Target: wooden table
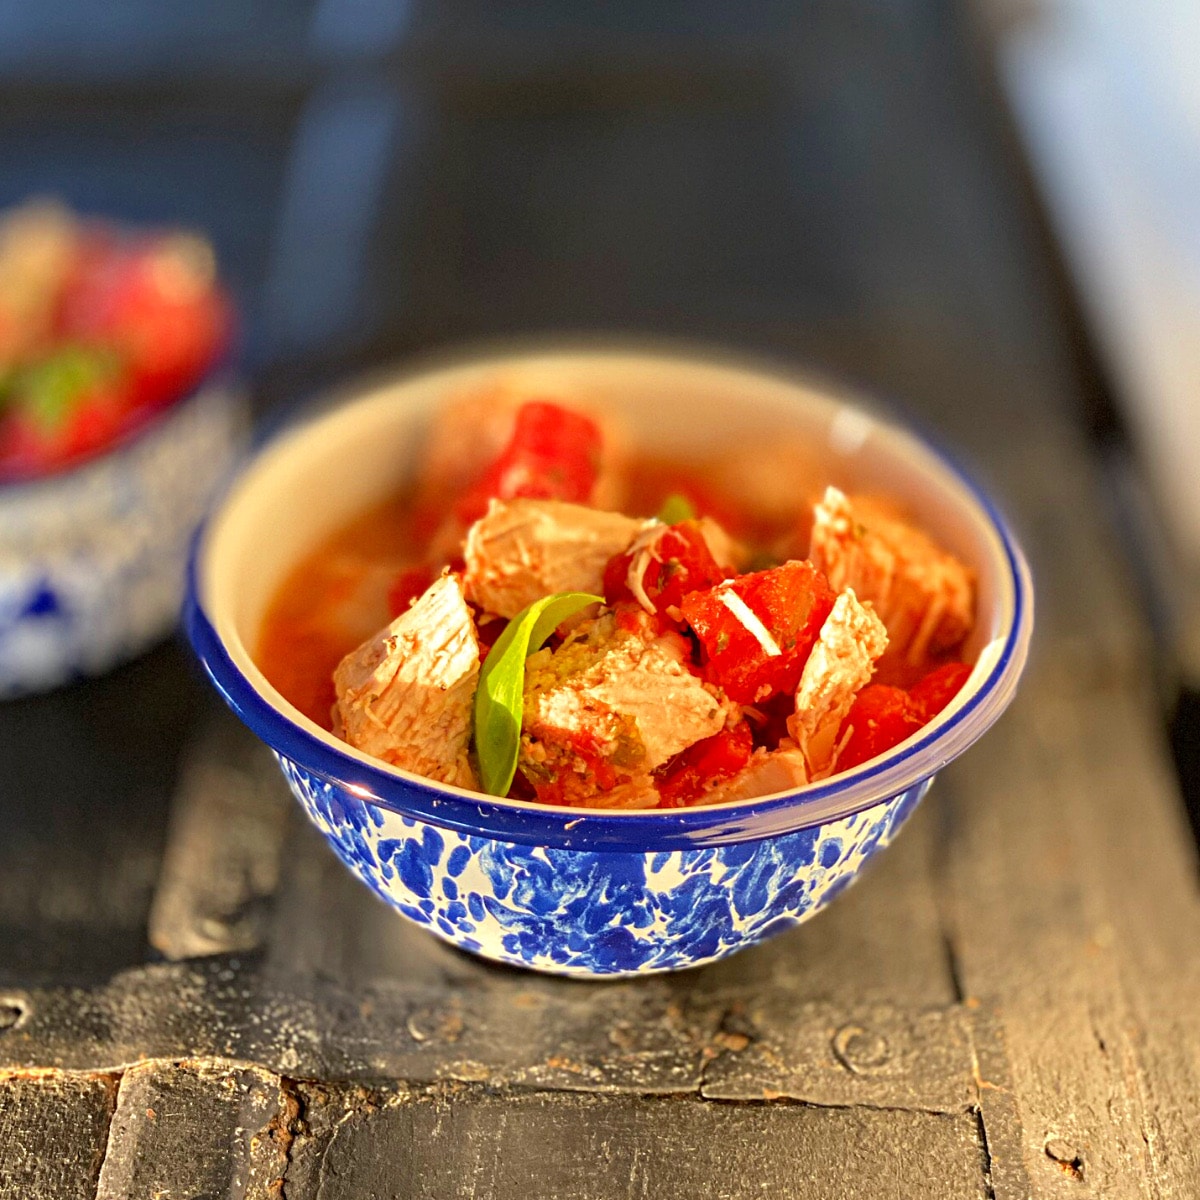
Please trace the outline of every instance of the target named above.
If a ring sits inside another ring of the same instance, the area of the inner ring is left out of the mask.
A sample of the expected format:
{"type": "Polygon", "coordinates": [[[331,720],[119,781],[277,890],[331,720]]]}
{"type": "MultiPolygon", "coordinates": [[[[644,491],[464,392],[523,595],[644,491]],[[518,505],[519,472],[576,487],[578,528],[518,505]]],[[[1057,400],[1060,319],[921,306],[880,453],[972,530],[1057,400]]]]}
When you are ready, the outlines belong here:
{"type": "MultiPolygon", "coordinates": [[[[706,243],[720,287],[617,295],[628,278],[602,275],[588,301],[558,262],[529,262],[489,224],[486,179],[457,207],[444,197],[402,330],[373,348],[374,359],[460,335],[569,321],[708,333],[838,369],[888,389],[973,459],[1012,514],[1031,557],[1038,595],[1037,634],[1026,682],[1012,709],[986,739],[944,773],[902,837],[852,890],[812,923],[708,969],[596,986],[485,966],[406,926],[349,877],[292,804],[268,754],[219,709],[178,646],[168,646],[105,679],[0,709],[0,1195],[5,1200],[138,1197],[813,1197],[1178,1197],[1200,1195],[1200,907],[1195,854],[1167,751],[1151,630],[1114,528],[1104,464],[1086,430],[1086,387],[1036,226],[981,103],[944,40],[899,30],[919,80],[878,37],[867,118],[848,99],[838,119],[862,136],[820,148],[828,114],[800,84],[784,127],[822,161],[822,187],[796,182],[806,250],[752,300],[732,286],[747,240],[706,243]],[[479,236],[478,260],[443,254],[467,228],[479,236]],[[809,278],[810,292],[789,293],[789,270],[809,278]]],[[[588,150],[611,135],[584,119],[556,170],[575,172],[597,222],[624,192],[587,193],[588,150]]],[[[513,119],[506,134],[520,164],[545,135],[513,119]]],[[[611,154],[608,172],[639,172],[641,158],[611,154]]]]}

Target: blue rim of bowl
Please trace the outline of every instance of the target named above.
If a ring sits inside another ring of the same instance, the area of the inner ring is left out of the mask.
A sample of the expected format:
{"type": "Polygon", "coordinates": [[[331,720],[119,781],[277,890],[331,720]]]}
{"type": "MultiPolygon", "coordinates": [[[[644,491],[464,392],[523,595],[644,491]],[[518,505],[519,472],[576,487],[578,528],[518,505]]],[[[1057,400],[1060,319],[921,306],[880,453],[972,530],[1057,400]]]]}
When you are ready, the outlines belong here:
{"type": "Polygon", "coordinates": [[[923,446],[958,480],[987,517],[1003,547],[1013,593],[1013,617],[994,665],[973,695],[947,717],[934,719],[922,734],[864,765],[802,789],[727,804],[667,810],[627,810],[562,808],[497,798],[447,787],[367,758],[315,735],[272,705],[234,662],[200,603],[198,571],[212,517],[195,533],[189,555],[183,625],[198,661],[229,707],[273,751],[310,774],[363,800],[398,814],[470,835],[512,843],[585,851],[658,852],[725,845],[782,835],[844,818],[899,797],[925,782],[982,736],[1009,706],[1025,663],[1032,631],[1033,597],[1030,570],[1004,517],[971,476],[939,445],[909,428],[909,436],[923,446]]]}

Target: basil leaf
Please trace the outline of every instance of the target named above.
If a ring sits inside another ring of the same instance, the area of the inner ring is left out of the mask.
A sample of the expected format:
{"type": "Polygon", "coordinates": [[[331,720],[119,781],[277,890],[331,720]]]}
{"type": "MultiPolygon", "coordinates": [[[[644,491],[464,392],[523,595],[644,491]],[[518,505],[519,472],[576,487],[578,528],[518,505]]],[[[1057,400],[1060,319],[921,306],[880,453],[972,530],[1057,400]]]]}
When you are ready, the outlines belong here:
{"type": "Polygon", "coordinates": [[[474,705],[474,741],[483,790],[489,794],[504,797],[511,786],[517,764],[522,717],[526,657],[540,647],[559,624],[590,604],[604,602],[601,596],[578,592],[564,592],[542,598],[529,606],[511,620],[488,654],[482,667],[474,705]]]}
{"type": "Polygon", "coordinates": [[[113,350],[83,345],[67,345],[23,367],[14,382],[17,405],[46,432],[55,432],[63,426],[88,392],[109,381],[117,372],[117,356],[113,350]]]}
{"type": "Polygon", "coordinates": [[[671,525],[696,518],[696,513],[694,507],[685,495],[678,493],[672,493],[666,497],[657,515],[657,519],[667,525],[671,525]]]}

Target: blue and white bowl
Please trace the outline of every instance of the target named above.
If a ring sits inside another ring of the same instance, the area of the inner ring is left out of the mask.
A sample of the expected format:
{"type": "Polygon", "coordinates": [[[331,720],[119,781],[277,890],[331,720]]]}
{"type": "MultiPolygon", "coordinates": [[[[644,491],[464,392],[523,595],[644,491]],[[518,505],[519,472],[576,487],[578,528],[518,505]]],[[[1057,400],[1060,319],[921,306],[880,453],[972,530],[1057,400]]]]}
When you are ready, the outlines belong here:
{"type": "Polygon", "coordinates": [[[245,395],[231,384],[213,379],[108,451],[73,468],[31,481],[0,485],[0,698],[44,691],[77,677],[98,674],[146,649],[168,632],[179,617],[190,540],[245,445],[248,426],[245,395]]]}
{"type": "Polygon", "coordinates": [[[1026,655],[1032,622],[1032,587],[1022,554],[990,501],[952,465],[919,439],[796,379],[713,360],[621,351],[588,350],[473,360],[370,388],[268,447],[233,489],[196,546],[185,618],[193,646],[216,686],[245,723],[273,750],[298,801],[349,869],[400,913],[461,948],[513,965],[584,977],[629,975],[698,966],[783,930],[813,915],[855,879],[868,859],[888,845],[924,794],[935,772],[985,732],[1012,699],[1026,655]],[[402,486],[412,467],[427,416],[444,398],[500,382],[621,413],[644,446],[678,455],[708,451],[736,433],[771,439],[786,431],[803,435],[827,463],[826,481],[892,494],[979,573],[978,624],[967,653],[978,661],[964,690],[938,718],[900,746],[842,776],[809,787],[738,803],[664,811],[564,809],[497,799],[432,782],[380,763],[349,747],[299,713],[266,680],[253,658],[266,607],[288,570],[348,519],[402,486]]]}

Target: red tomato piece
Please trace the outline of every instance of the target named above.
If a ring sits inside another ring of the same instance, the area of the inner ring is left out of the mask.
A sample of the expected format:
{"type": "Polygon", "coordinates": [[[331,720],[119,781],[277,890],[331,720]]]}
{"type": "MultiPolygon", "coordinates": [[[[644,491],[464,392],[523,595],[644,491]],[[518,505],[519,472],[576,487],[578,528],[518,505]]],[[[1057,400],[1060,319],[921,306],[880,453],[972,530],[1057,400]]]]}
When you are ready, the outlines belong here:
{"type": "Polygon", "coordinates": [[[0,419],[0,480],[24,479],[46,471],[58,465],[54,455],[54,448],[35,422],[25,413],[13,411],[3,415],[0,419]]]}
{"type": "MultiPolygon", "coordinates": [[[[685,594],[710,587],[724,580],[728,574],[716,562],[697,522],[689,520],[665,528],[658,537],[641,578],[642,589],[661,615],[670,607],[678,608],[685,594]]],[[[605,570],[604,579],[605,598],[610,605],[634,598],[628,583],[629,571],[634,559],[633,554],[620,554],[611,559],[605,570]]]]}
{"type": "Polygon", "coordinates": [[[846,770],[880,754],[901,742],[923,726],[925,719],[919,707],[903,689],[884,684],[870,684],[858,693],[842,726],[842,734],[848,727],[851,732],[837,759],[837,770],[846,770]]]}
{"type": "Polygon", "coordinates": [[[393,619],[408,610],[412,602],[425,592],[433,581],[435,573],[432,567],[425,565],[419,565],[401,571],[396,577],[389,588],[387,596],[388,612],[393,619]]]}
{"type": "Polygon", "coordinates": [[[742,704],[757,704],[777,694],[794,694],[807,658],[836,599],[824,576],[808,561],[790,561],[778,567],[737,577],[712,588],[684,595],[680,607],[684,617],[699,639],[706,655],[705,677],[721,686],[729,697],[742,704]]]}
{"type": "Polygon", "coordinates": [[[598,739],[588,731],[580,730],[572,734],[568,740],[570,752],[569,767],[565,762],[547,778],[543,779],[526,776],[526,780],[532,787],[539,802],[556,806],[586,805],[594,801],[597,791],[607,791],[630,780],[630,776],[616,768],[610,760],[605,757],[598,739]]]}
{"type": "Polygon", "coordinates": [[[0,476],[21,477],[42,473],[89,456],[114,441],[129,424],[128,385],[120,364],[109,351],[75,345],[65,346],[23,367],[15,375],[0,443],[0,476]]]}
{"type": "Polygon", "coordinates": [[[63,453],[68,460],[84,458],[105,448],[118,439],[131,423],[128,390],[122,381],[114,381],[98,384],[80,395],[62,430],[60,440],[63,453]]]}
{"type": "Polygon", "coordinates": [[[479,644],[479,655],[481,663],[486,660],[488,654],[507,626],[509,621],[499,618],[494,618],[487,620],[480,620],[481,613],[475,610],[477,639],[479,644]]]}
{"type": "Polygon", "coordinates": [[[707,784],[730,777],[746,765],[754,749],[753,737],[749,725],[744,721],[731,728],[696,743],[679,754],[663,767],[658,787],[661,798],[658,808],[684,807],[702,795],[707,784]]]}
{"type": "Polygon", "coordinates": [[[910,696],[919,708],[924,721],[929,721],[946,707],[962,687],[972,671],[972,667],[962,662],[949,662],[931,671],[910,689],[910,696]]]}
{"type": "Polygon", "coordinates": [[[196,384],[224,348],[233,327],[230,304],[215,285],[211,252],[202,242],[186,236],[146,238],[127,244],[99,234],[81,256],[65,292],[59,316],[60,330],[66,337],[116,347],[129,361],[134,407],[151,409],[177,398],[196,384]]]}
{"type": "Polygon", "coordinates": [[[512,436],[504,449],[482,476],[460,499],[456,507],[456,515],[469,525],[485,513],[489,499],[539,498],[581,503],[589,499],[598,474],[602,437],[596,424],[587,417],[548,402],[537,401],[523,404],[516,414],[512,436]]]}
{"type": "Polygon", "coordinates": [[[870,684],[857,695],[842,727],[843,734],[848,727],[852,732],[836,762],[839,770],[848,769],[893,747],[921,728],[946,706],[966,681],[973,668],[959,661],[944,664],[928,673],[908,691],[888,684],[870,684]]]}

